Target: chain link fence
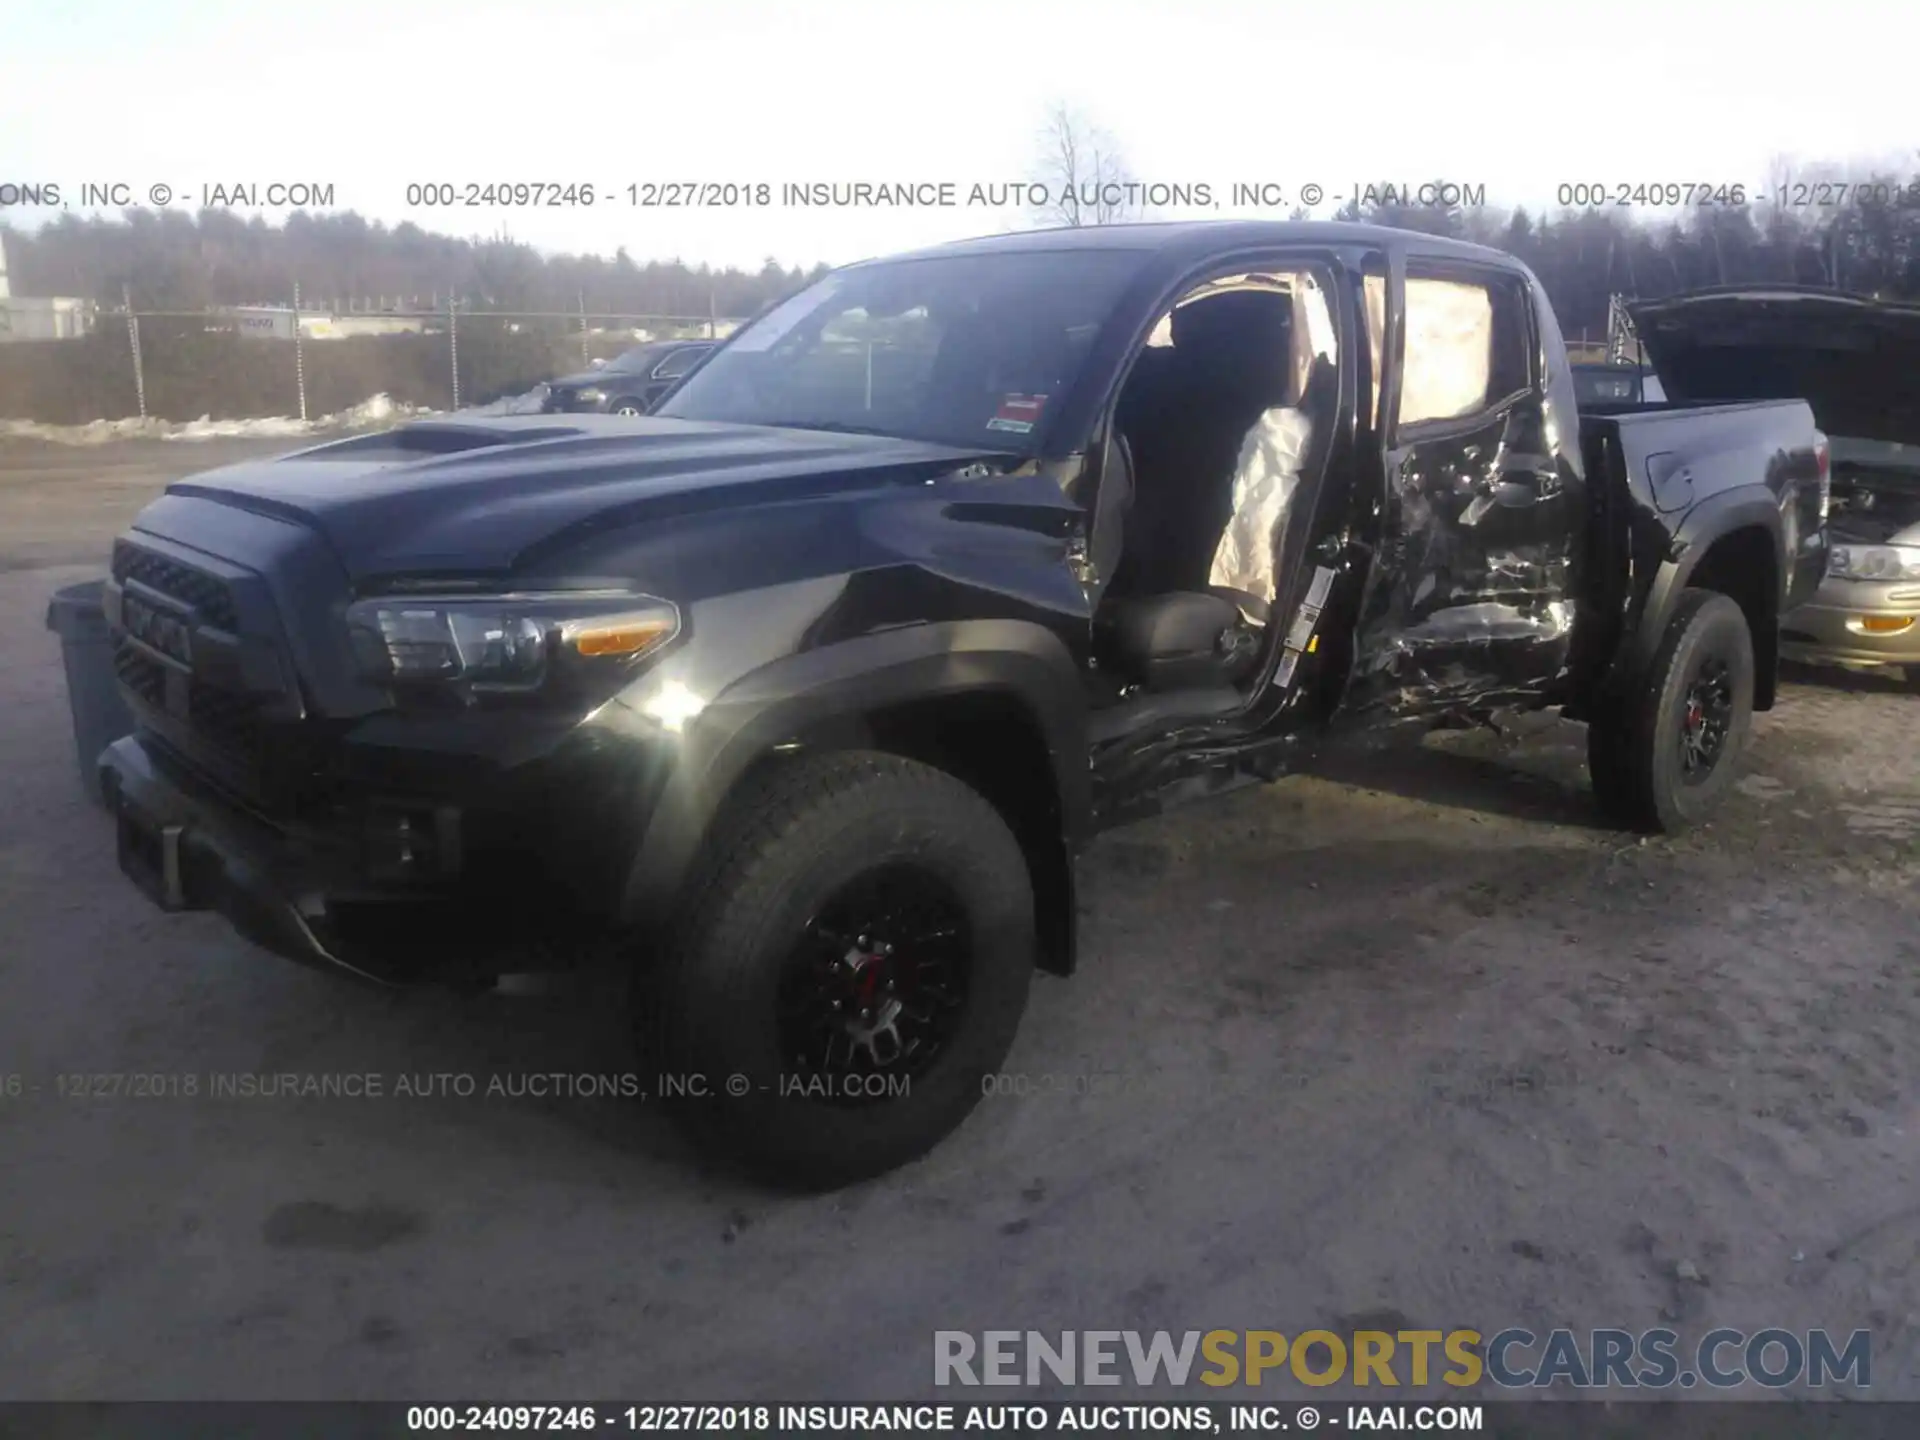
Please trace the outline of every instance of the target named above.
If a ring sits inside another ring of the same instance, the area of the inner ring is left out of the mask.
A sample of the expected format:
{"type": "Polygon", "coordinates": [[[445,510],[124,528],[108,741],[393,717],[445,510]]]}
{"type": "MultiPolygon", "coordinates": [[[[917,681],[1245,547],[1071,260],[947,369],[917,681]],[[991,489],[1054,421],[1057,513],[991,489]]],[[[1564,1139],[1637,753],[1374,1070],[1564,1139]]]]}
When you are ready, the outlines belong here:
{"type": "Polygon", "coordinates": [[[725,336],[741,321],[715,316],[485,311],[464,304],[431,309],[305,310],[294,306],[237,307],[189,311],[98,307],[84,333],[74,337],[0,343],[0,419],[68,426],[134,417],[176,421],[319,417],[342,412],[384,393],[398,406],[442,410],[482,405],[525,394],[557,375],[581,371],[645,341],[725,336]]]}

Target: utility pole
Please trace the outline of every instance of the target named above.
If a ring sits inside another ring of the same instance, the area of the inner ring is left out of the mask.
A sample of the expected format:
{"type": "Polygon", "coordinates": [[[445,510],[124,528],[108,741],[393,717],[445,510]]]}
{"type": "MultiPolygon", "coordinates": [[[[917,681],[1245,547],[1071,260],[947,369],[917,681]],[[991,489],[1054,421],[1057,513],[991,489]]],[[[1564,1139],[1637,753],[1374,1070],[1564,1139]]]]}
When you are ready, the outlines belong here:
{"type": "Polygon", "coordinates": [[[292,316],[296,379],[299,409],[299,417],[304,424],[308,418],[307,401],[304,380],[304,364],[302,334],[300,322],[300,288],[296,279],[293,286],[293,299],[292,316]]]}
{"type": "Polygon", "coordinates": [[[580,340],[581,362],[583,370],[589,367],[588,324],[584,301],[584,290],[578,293],[578,301],[580,321],[580,340]]]}
{"type": "Polygon", "coordinates": [[[452,408],[457,411],[460,407],[457,337],[457,298],[450,289],[448,305],[449,315],[449,332],[452,402],[452,408]]]}
{"type": "Polygon", "coordinates": [[[131,304],[130,285],[123,284],[123,304],[126,314],[132,358],[139,416],[144,421],[147,417],[147,409],[139,334],[138,321],[131,304]]]}

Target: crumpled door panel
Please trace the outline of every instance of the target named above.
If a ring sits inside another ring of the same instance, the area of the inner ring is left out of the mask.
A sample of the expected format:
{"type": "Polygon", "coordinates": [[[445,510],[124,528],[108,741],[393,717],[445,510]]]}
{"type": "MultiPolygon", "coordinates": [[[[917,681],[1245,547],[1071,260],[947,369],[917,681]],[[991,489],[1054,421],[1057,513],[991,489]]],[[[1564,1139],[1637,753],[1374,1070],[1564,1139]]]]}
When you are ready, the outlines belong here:
{"type": "Polygon", "coordinates": [[[1382,719],[1508,703],[1531,694],[1562,671],[1573,628],[1570,498],[1549,456],[1526,461],[1506,443],[1515,415],[1507,411],[1469,432],[1404,447],[1389,458],[1381,546],[1363,609],[1348,701],[1350,709],[1382,719]]]}

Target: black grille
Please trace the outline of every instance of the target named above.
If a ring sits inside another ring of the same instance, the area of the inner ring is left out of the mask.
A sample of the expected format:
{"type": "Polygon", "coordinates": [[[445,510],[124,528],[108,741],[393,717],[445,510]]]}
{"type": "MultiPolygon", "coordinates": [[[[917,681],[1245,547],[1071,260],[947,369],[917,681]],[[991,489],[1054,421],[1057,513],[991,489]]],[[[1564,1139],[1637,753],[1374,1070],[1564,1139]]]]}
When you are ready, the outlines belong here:
{"type": "Polygon", "coordinates": [[[238,631],[238,615],[233,596],[228,586],[220,579],[124,541],[117,541],[113,550],[112,572],[115,579],[124,582],[130,579],[193,607],[205,623],[232,633],[238,631]]]}
{"type": "MultiPolygon", "coordinates": [[[[188,678],[186,726],[210,749],[235,761],[251,764],[258,760],[261,752],[260,711],[262,701],[254,696],[225,690],[188,678]]],[[[123,637],[116,646],[114,659],[117,677],[130,693],[155,710],[167,715],[167,667],[139,650],[123,637]]]]}
{"type": "Polygon", "coordinates": [[[189,686],[190,723],[213,747],[240,760],[254,762],[260,757],[259,702],[250,696],[213,688],[194,680],[189,686]]]}
{"type": "Polygon", "coordinates": [[[146,703],[157,708],[163,708],[165,699],[165,667],[123,641],[116,646],[115,659],[116,674],[121,683],[146,703]]]}

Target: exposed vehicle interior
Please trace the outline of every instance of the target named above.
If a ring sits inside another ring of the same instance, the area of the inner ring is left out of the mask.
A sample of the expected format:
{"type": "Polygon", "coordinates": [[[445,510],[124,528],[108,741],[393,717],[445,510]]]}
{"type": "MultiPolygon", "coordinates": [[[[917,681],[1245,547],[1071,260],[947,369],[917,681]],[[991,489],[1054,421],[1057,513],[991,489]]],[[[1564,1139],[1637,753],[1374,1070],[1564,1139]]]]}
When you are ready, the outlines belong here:
{"type": "Polygon", "coordinates": [[[1261,670],[1284,578],[1276,575],[1297,496],[1311,493],[1325,459],[1337,402],[1336,341],[1325,292],[1308,272],[1234,275],[1206,283],[1185,295],[1150,335],[1118,397],[1090,541],[1100,733],[1114,736],[1163,719],[1226,713],[1238,707],[1261,670]]]}

